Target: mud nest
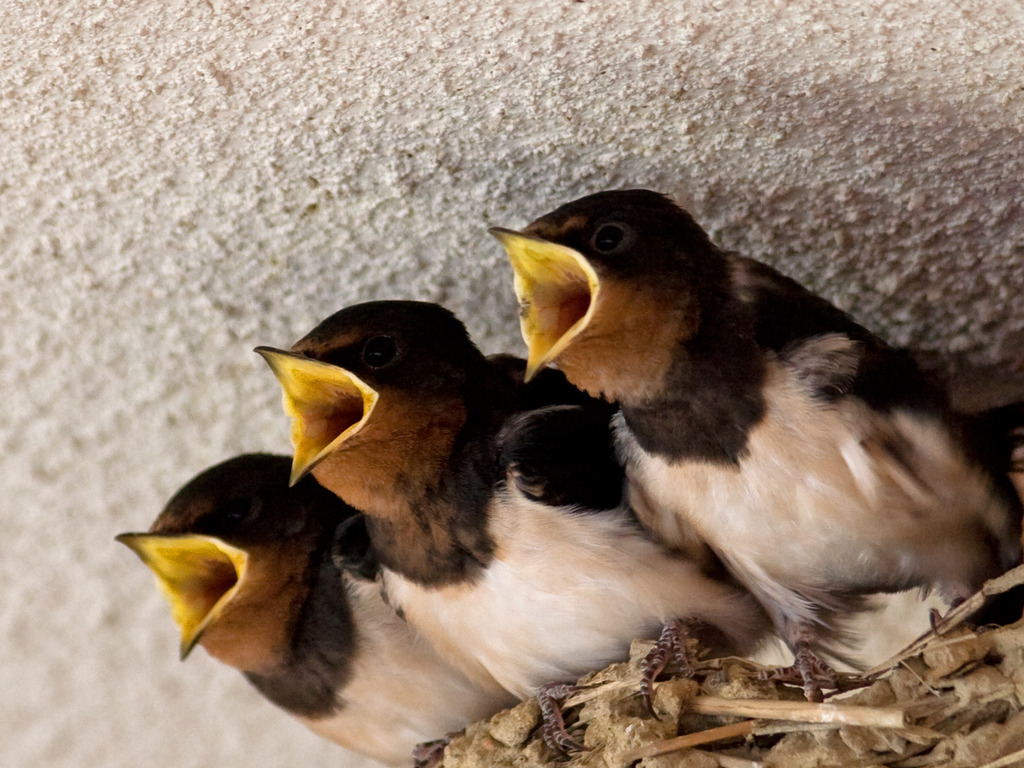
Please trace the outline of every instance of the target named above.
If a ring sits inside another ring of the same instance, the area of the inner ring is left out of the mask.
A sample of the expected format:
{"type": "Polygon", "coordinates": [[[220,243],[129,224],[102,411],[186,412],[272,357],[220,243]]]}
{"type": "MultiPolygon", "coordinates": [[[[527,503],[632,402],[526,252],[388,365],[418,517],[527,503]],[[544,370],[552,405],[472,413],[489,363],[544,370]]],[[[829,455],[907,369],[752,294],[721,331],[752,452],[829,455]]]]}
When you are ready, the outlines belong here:
{"type": "Polygon", "coordinates": [[[574,736],[586,746],[586,751],[566,758],[551,753],[538,736],[539,707],[533,699],[471,726],[451,740],[441,763],[446,768],[553,766],[619,768],[635,765],[644,768],[808,768],[812,766],[859,766],[999,768],[1024,765],[1024,620],[1002,627],[975,628],[964,622],[988,597],[1024,583],[1024,565],[987,584],[984,591],[950,613],[923,637],[883,664],[868,672],[864,686],[831,696],[823,705],[806,702],[797,688],[762,678],[766,668],[743,658],[712,659],[701,664],[695,678],[672,678],[658,684],[650,713],[639,696],[639,662],[652,645],[648,642],[634,642],[630,660],[581,678],[580,692],[568,700],[566,710],[574,736]]]}

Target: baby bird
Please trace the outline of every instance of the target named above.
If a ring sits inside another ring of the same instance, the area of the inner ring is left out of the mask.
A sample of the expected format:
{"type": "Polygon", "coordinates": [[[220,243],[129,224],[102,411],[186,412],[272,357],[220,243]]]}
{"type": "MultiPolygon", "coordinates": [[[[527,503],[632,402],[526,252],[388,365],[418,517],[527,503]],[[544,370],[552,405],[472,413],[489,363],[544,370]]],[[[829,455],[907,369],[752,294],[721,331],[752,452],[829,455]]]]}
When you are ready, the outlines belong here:
{"type": "Polygon", "coordinates": [[[373,578],[376,567],[361,515],[309,478],[288,489],[290,457],[251,453],[230,459],[199,474],[173,497],[147,533],[125,533],[117,537],[151,569],[181,631],[182,659],[198,644],[222,662],[240,670],[262,695],[323,737],[389,766],[412,766],[414,747],[494,713],[514,700],[506,692],[478,687],[444,661],[385,604],[373,578]]]}
{"type": "Polygon", "coordinates": [[[835,674],[811,651],[831,636],[835,618],[857,609],[864,594],[933,586],[952,602],[962,600],[1020,559],[1020,505],[1006,477],[978,460],[964,445],[962,424],[949,412],[944,396],[905,353],[895,350],[833,306],[764,264],[718,249],[691,216],[663,196],[643,189],[599,193],[570,202],[521,230],[492,229],[512,260],[531,375],[552,362],[579,388],[618,404],[617,443],[627,468],[630,500],[638,516],[666,543],[685,547],[706,540],[738,579],[758,597],[797,656],[795,666],[809,698],[820,698],[819,683],[831,683],[835,674]]]}
{"type": "Polygon", "coordinates": [[[714,630],[714,651],[750,650],[767,631],[767,621],[749,594],[703,571],[704,561],[670,553],[645,533],[621,498],[622,470],[611,454],[608,407],[581,395],[553,370],[522,385],[523,369],[482,356],[454,315],[434,304],[392,301],[361,304],[335,313],[288,351],[259,348],[282,385],[295,451],[293,482],[310,470],[321,484],[366,513],[368,532],[380,559],[388,601],[431,643],[481,687],[495,687],[525,698],[554,681],[571,682],[582,674],[626,657],[631,640],[654,633],[670,618],[698,619],[714,630]]]}

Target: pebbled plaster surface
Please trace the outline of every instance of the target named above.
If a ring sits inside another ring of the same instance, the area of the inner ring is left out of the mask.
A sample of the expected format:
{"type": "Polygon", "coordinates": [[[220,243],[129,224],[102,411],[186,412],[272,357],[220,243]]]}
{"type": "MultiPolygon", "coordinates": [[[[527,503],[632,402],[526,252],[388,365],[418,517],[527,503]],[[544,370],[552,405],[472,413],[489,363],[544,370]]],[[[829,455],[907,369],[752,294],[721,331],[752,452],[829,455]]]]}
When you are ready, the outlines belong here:
{"type": "Polygon", "coordinates": [[[240,451],[289,448],[276,384],[251,349],[258,344],[288,345],[330,312],[354,301],[394,296],[437,300],[460,312],[486,351],[519,350],[509,272],[487,225],[517,226],[575,196],[604,188],[648,185],[687,204],[723,245],[765,259],[815,288],[894,340],[1004,372],[1024,359],[1024,9],[1012,0],[830,2],[644,2],[608,1],[296,2],[45,0],[2,4],[0,48],[0,386],[7,396],[0,417],[0,692],[4,766],[342,766],[344,755],[272,710],[238,675],[198,653],[181,666],[171,622],[144,569],[111,539],[118,531],[145,528],[169,494],[199,469],[240,451]]]}

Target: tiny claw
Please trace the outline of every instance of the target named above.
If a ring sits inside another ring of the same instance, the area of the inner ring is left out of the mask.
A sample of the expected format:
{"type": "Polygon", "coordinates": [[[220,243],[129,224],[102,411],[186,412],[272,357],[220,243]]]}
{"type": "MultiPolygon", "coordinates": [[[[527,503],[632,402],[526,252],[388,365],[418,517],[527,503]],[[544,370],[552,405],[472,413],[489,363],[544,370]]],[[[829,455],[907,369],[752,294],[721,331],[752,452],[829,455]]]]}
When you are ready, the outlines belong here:
{"type": "Polygon", "coordinates": [[[690,627],[682,620],[673,620],[664,625],[660,636],[656,644],[640,664],[641,674],[640,691],[648,712],[653,714],[653,697],[656,678],[662,673],[670,661],[685,676],[692,677],[695,669],[695,660],[691,655],[688,642],[691,637],[690,627]]]}
{"type": "Polygon", "coordinates": [[[414,763],[414,768],[436,768],[441,762],[443,758],[445,750],[451,740],[451,735],[442,738],[417,744],[414,748],[412,755],[414,763]]]}
{"type": "Polygon", "coordinates": [[[794,657],[794,665],[762,673],[758,677],[793,684],[801,684],[806,700],[819,703],[824,700],[823,688],[837,689],[839,685],[839,676],[836,670],[822,660],[812,651],[807,641],[798,641],[793,644],[794,657]]]}
{"type": "Polygon", "coordinates": [[[542,722],[541,734],[546,745],[556,754],[564,757],[574,753],[586,751],[586,747],[573,738],[567,730],[561,708],[561,702],[577,691],[577,687],[569,684],[556,682],[544,686],[536,693],[541,712],[542,722]]]}
{"type": "Polygon", "coordinates": [[[654,683],[667,664],[670,649],[662,644],[661,640],[654,646],[641,663],[641,676],[640,691],[647,711],[653,714],[653,705],[654,683]]]}
{"type": "Polygon", "coordinates": [[[824,702],[824,694],[822,689],[816,681],[809,678],[804,680],[802,689],[807,701],[814,703],[820,703],[824,702]]]}

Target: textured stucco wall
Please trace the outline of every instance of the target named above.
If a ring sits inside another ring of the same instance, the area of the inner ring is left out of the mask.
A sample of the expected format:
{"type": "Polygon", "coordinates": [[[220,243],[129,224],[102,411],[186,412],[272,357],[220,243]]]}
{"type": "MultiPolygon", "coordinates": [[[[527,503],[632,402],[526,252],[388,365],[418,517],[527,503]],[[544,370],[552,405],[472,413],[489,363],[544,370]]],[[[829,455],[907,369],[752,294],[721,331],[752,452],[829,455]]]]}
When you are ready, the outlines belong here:
{"type": "Polygon", "coordinates": [[[723,244],[779,265],[896,340],[1006,368],[1024,357],[1024,68],[1024,10],[1016,1],[822,3],[815,0],[775,2],[455,1],[448,3],[291,1],[48,0],[2,4],[0,50],[0,354],[2,475],[0,583],[0,763],[23,766],[340,766],[339,754],[272,710],[236,674],[198,653],[183,666],[176,661],[176,635],[148,574],[112,535],[147,526],[168,495],[199,468],[243,450],[288,448],[277,386],[250,348],[259,343],[286,345],[345,303],[383,296],[439,300],[460,312],[487,351],[519,350],[508,271],[486,225],[517,225],[581,193],[628,185],[657,187],[687,204],[723,244]]]}

